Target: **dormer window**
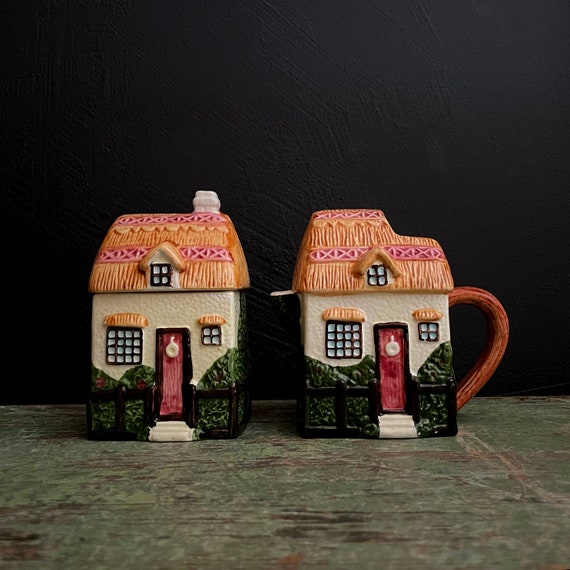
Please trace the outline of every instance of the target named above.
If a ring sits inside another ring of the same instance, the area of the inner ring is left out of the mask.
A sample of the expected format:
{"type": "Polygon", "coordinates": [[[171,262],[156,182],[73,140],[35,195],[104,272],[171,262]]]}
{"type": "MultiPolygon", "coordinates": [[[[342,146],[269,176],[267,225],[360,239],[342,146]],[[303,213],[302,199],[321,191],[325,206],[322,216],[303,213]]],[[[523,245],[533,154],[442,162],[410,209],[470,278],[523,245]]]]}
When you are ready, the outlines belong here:
{"type": "Polygon", "coordinates": [[[367,284],[370,286],[385,286],[388,282],[388,275],[386,267],[382,264],[374,264],[368,268],[367,273],[367,284]]]}
{"type": "Polygon", "coordinates": [[[150,285],[153,287],[172,287],[172,265],[168,263],[153,263],[150,267],[151,272],[150,277],[150,285]]]}
{"type": "Polygon", "coordinates": [[[180,288],[180,275],[186,268],[184,257],[180,250],[171,243],[166,241],[161,243],[146,254],[139,264],[140,271],[144,273],[146,277],[147,287],[155,289],[163,288],[176,289],[180,288]]]}

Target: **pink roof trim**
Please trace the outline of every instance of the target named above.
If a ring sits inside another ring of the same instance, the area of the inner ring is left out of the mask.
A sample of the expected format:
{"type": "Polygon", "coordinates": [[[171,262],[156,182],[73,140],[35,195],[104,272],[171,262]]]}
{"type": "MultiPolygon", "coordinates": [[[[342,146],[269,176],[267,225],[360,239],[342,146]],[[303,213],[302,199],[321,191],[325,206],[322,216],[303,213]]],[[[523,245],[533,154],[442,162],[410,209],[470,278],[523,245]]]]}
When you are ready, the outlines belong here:
{"type": "Polygon", "coordinates": [[[358,211],[325,211],[315,214],[314,218],[315,220],[324,219],[383,219],[384,215],[382,211],[378,210],[358,211]]]}
{"type": "Polygon", "coordinates": [[[364,253],[370,249],[369,247],[335,247],[331,248],[323,248],[312,250],[309,257],[311,261],[318,262],[341,261],[353,261],[359,259],[364,253]]]}
{"type": "MultiPolygon", "coordinates": [[[[178,249],[182,257],[191,261],[234,261],[229,249],[222,247],[181,246],[178,249]]],[[[122,248],[106,248],[100,252],[97,261],[100,263],[121,263],[141,261],[153,248],[149,247],[124,247],[122,248]]]]}
{"type": "Polygon", "coordinates": [[[217,213],[207,212],[195,212],[187,214],[154,214],[133,216],[129,215],[119,217],[114,225],[119,226],[139,226],[163,224],[184,224],[188,223],[197,224],[225,223],[226,219],[221,215],[217,213]]]}
{"type": "Polygon", "coordinates": [[[230,251],[226,248],[222,247],[208,246],[184,246],[180,248],[180,252],[184,258],[192,261],[201,260],[206,260],[211,261],[215,260],[226,261],[233,261],[230,251]]]}
{"type": "MultiPolygon", "coordinates": [[[[391,258],[401,260],[409,260],[446,259],[442,249],[434,246],[398,245],[387,245],[381,247],[391,258]]],[[[372,248],[370,247],[335,247],[331,248],[321,248],[310,251],[309,259],[314,262],[349,261],[355,261],[372,248]]]]}
{"type": "Polygon", "coordinates": [[[445,260],[445,255],[442,249],[438,247],[432,246],[404,245],[391,245],[382,247],[393,259],[408,260],[437,259],[445,260]]]}

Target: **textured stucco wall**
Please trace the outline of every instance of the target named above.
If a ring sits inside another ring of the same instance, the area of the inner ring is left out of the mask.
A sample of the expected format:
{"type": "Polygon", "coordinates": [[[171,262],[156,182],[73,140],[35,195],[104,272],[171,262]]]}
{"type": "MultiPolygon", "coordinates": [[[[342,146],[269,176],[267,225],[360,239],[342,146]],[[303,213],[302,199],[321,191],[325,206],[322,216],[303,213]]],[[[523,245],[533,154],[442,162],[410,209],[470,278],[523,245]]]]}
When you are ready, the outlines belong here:
{"type": "Polygon", "coordinates": [[[308,294],[301,294],[301,305],[303,313],[302,324],[302,334],[304,354],[333,366],[347,366],[357,363],[360,359],[331,359],[326,357],[325,346],[326,323],[322,316],[323,311],[331,307],[341,307],[356,308],[364,312],[365,320],[362,324],[363,357],[369,355],[376,359],[374,340],[374,324],[403,323],[408,326],[408,356],[410,373],[415,374],[431,353],[442,343],[450,340],[447,296],[439,294],[369,293],[339,296],[335,295],[320,296],[308,294]],[[432,308],[442,312],[442,318],[437,321],[439,325],[439,340],[435,342],[425,342],[418,339],[418,322],[412,315],[414,310],[432,308]]]}
{"type": "Polygon", "coordinates": [[[237,334],[239,314],[239,292],[230,291],[220,292],[127,293],[115,294],[96,294],[93,299],[92,336],[92,362],[98,368],[103,370],[115,379],[119,379],[130,366],[122,365],[109,366],[105,363],[107,327],[104,322],[106,316],[116,313],[136,313],[144,315],[148,320],[148,326],[143,329],[143,364],[150,366],[156,370],[156,328],[184,328],[190,331],[190,347],[193,373],[192,382],[197,383],[213,362],[225,354],[229,348],[235,348],[237,344],[237,334]],[[226,319],[226,323],[222,325],[222,344],[218,346],[202,346],[201,341],[201,326],[197,320],[204,315],[220,315],[226,319]]]}

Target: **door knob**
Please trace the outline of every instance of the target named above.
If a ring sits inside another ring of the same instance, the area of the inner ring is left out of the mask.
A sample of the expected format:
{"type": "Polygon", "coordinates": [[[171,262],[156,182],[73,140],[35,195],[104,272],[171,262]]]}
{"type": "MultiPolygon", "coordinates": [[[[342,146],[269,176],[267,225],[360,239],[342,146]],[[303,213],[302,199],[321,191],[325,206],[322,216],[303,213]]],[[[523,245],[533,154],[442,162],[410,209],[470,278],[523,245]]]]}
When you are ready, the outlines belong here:
{"type": "Polygon", "coordinates": [[[171,358],[174,358],[178,356],[179,352],[179,347],[177,343],[176,343],[174,339],[176,337],[172,336],[171,336],[169,344],[166,347],[165,351],[167,356],[171,358]]]}
{"type": "Polygon", "coordinates": [[[400,352],[400,345],[394,340],[394,336],[392,335],[391,334],[390,340],[385,346],[385,350],[387,355],[390,356],[395,356],[399,354],[400,352]]]}

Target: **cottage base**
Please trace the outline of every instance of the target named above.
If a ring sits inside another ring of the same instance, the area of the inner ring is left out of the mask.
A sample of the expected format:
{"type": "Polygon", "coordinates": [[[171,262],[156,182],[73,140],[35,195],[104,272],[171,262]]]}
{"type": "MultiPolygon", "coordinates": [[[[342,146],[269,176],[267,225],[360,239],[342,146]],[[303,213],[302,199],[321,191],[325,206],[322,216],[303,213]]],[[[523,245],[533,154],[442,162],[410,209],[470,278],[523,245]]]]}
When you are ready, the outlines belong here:
{"type": "Polygon", "coordinates": [[[193,437],[194,429],[189,428],[185,422],[181,421],[170,421],[168,422],[158,422],[154,427],[150,428],[149,441],[158,442],[187,441],[192,441],[193,437]]]}
{"type": "Polygon", "coordinates": [[[379,436],[381,439],[414,438],[418,437],[417,431],[412,416],[405,414],[391,414],[393,413],[379,416],[379,436]]]}

